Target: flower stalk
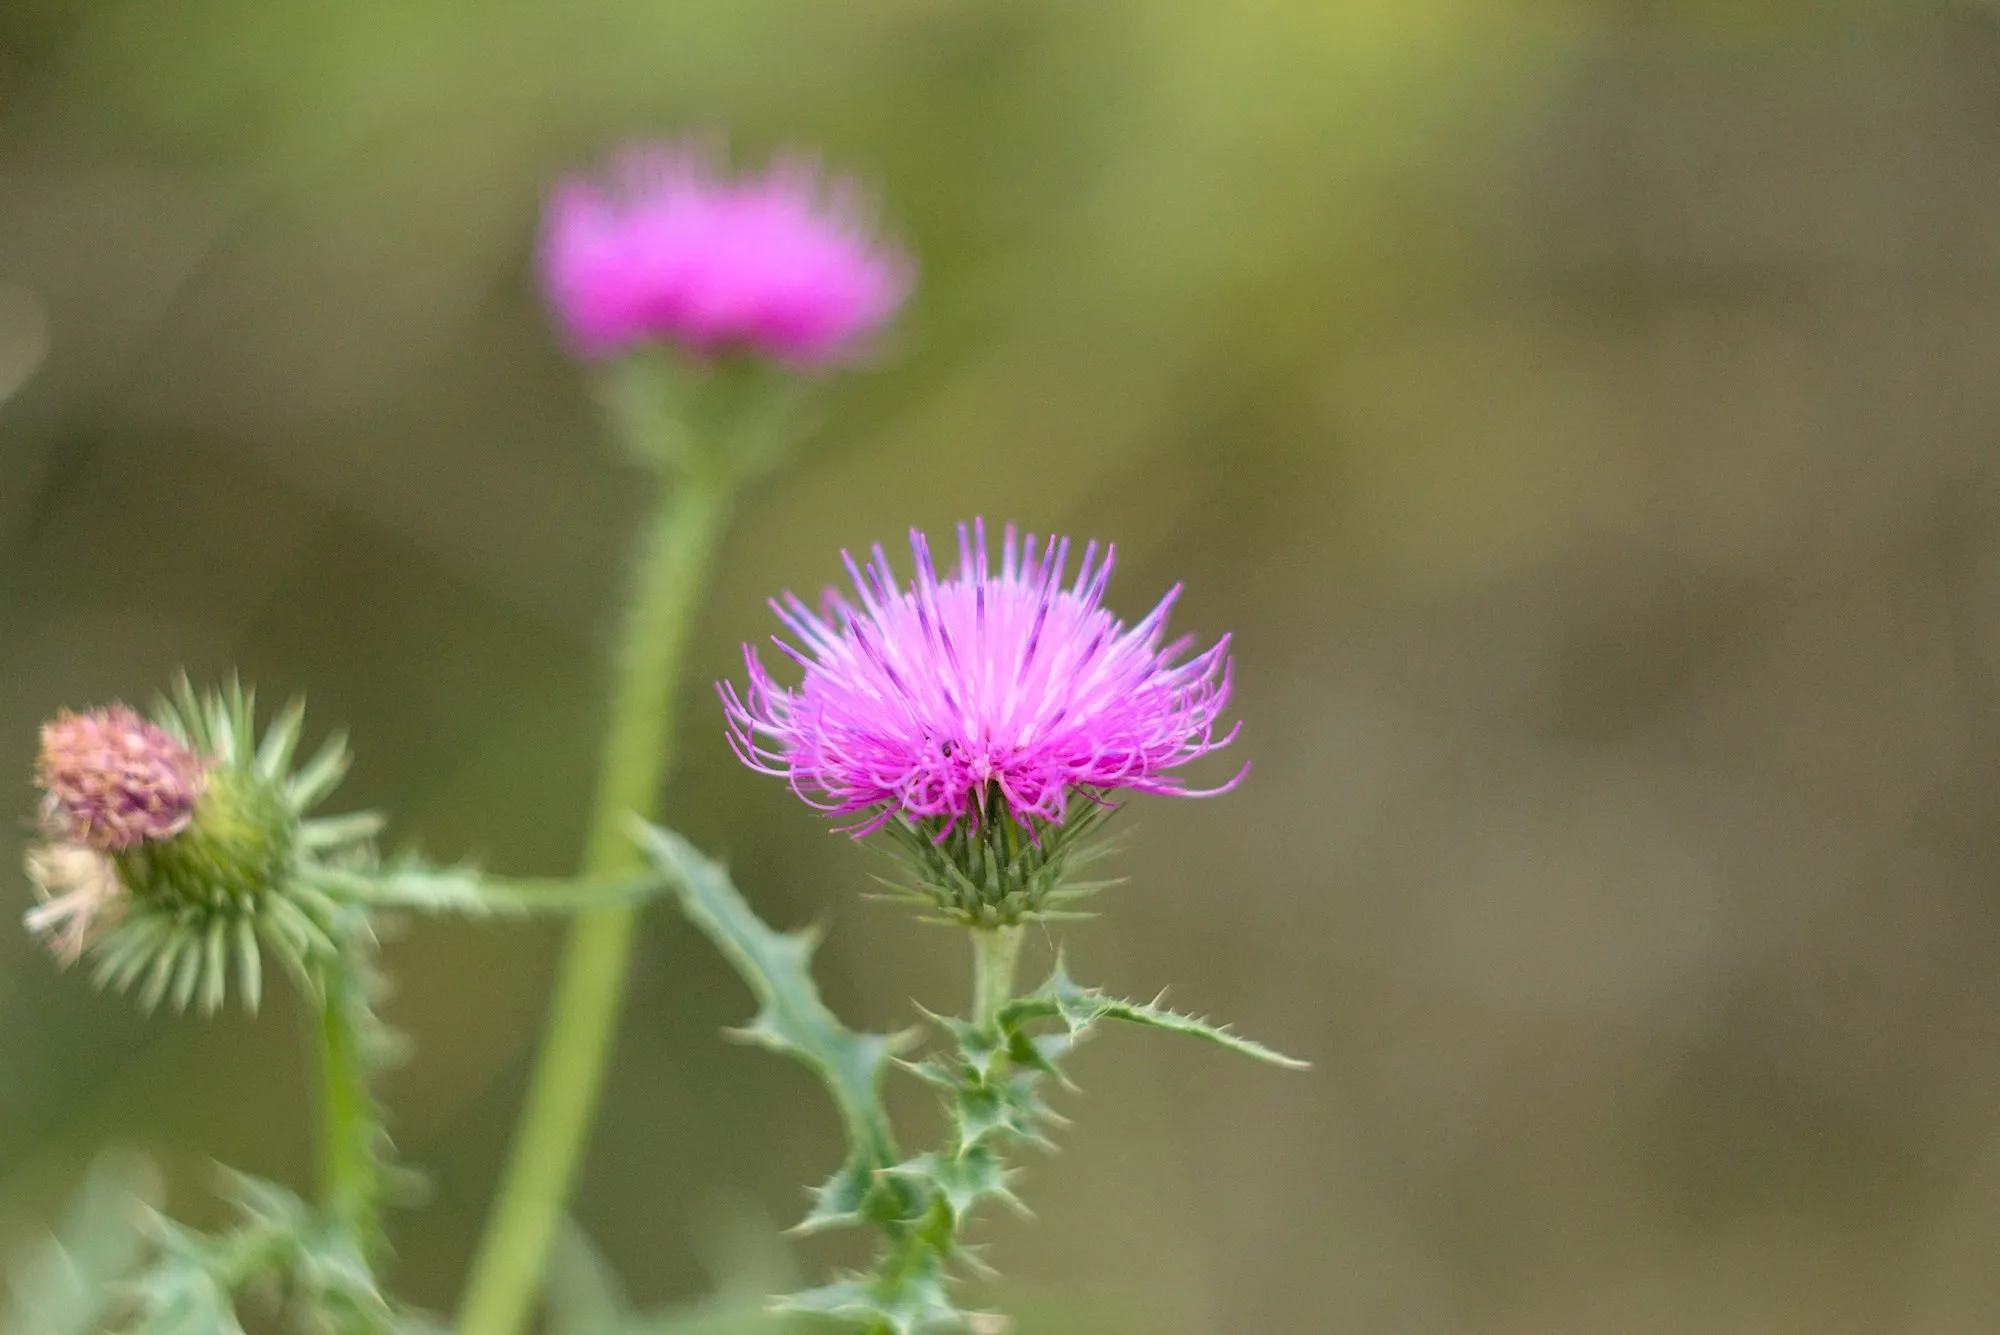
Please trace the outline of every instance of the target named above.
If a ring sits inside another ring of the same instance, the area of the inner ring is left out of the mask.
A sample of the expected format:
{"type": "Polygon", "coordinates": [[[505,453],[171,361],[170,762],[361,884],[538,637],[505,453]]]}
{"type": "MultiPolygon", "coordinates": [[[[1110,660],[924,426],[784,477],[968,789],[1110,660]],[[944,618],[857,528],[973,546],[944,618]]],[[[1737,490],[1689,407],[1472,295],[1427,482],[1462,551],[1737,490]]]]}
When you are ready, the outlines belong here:
{"type": "MultiPolygon", "coordinates": [[[[674,704],[687,635],[736,491],[743,482],[773,466],[800,426],[795,370],[836,366],[863,355],[906,297],[914,275],[907,258],[871,235],[849,189],[797,164],[777,164],[760,178],[731,178],[692,146],[628,150],[602,177],[567,181],[552,195],[545,215],[540,267],[545,293],[574,350],[590,360],[616,360],[606,385],[614,427],[629,456],[663,476],[662,498],[639,568],[605,739],[584,860],[584,878],[619,879],[642,868],[628,822],[653,814],[671,756],[674,704]]],[[[628,969],[637,908],[623,904],[580,913],[567,943],[524,1114],[460,1310],[459,1335],[516,1335],[537,1296],[597,1105],[628,969]]]]}
{"type": "MultiPolygon", "coordinates": [[[[579,915],[569,934],[525,1109],[462,1303],[459,1335],[510,1335],[521,1328],[541,1287],[547,1258],[570,1195],[599,1098],[625,987],[639,904],[597,907],[579,915]]],[[[667,482],[641,558],[606,731],[583,867],[585,879],[620,879],[644,871],[625,824],[632,812],[652,816],[671,757],[675,696],[689,628],[729,513],[732,488],[725,471],[710,468],[667,482]]]]}
{"type": "Polygon", "coordinates": [[[1002,1006],[1012,999],[1016,967],[1023,939],[1023,927],[1017,925],[990,929],[971,930],[974,966],[973,1023],[983,1031],[993,1026],[1002,1006]]]}
{"type": "Polygon", "coordinates": [[[384,1236],[380,1217],[383,1159],[387,1138],[381,1109],[370,1089],[371,1046],[380,1044],[380,1026],[366,999],[366,980],[359,975],[362,966],[343,960],[320,973],[315,1035],[320,1067],[319,1154],[321,1205],[328,1219],[351,1236],[364,1255],[373,1255],[384,1236]]]}

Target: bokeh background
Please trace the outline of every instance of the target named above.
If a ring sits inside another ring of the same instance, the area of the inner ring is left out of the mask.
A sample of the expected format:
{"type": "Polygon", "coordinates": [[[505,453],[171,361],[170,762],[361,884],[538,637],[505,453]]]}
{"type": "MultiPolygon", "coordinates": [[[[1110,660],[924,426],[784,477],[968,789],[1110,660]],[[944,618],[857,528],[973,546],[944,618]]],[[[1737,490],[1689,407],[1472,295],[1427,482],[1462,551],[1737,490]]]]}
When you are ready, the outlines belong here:
{"type": "MultiPolygon", "coordinates": [[[[881,364],[839,384],[811,449],[747,503],[701,623],[669,811],[779,922],[826,921],[825,989],[855,1021],[883,1027],[964,987],[958,942],[859,899],[870,860],[728,754],[709,681],[769,628],[765,594],[831,580],[838,550],[977,514],[1119,543],[1115,604],[1130,616],[1185,579],[1184,628],[1235,632],[1248,785],[1224,800],[1132,803],[1127,886],[1067,939],[1081,975],[1213,1013],[1317,1065],[1293,1077],[1156,1035],[1120,1034],[1087,1050],[1065,1154],[1030,1166],[1039,1224],[986,1224],[1026,1334],[1992,1332],[2000,1325],[2000,6],[1613,0],[345,0],[5,0],[0,29],[0,735],[24,840],[35,725],[59,706],[147,696],[179,667],[310,694],[316,726],[351,726],[361,757],[344,797],[393,811],[398,842],[524,874],[565,872],[578,843],[623,572],[642,496],[540,312],[529,265],[540,193],[553,176],[637,135],[715,134],[748,163],[796,147],[860,175],[924,266],[920,294],[881,364]]],[[[836,1122],[803,1072],[717,1038],[748,1001],[712,952],[664,910],[652,916],[577,1216],[642,1301],[685,1301],[709,1287],[718,1238],[787,1222],[838,1155],[836,1122]]],[[[36,1237],[102,1143],[140,1146],[198,1218],[215,1159],[303,1183],[310,1163],[298,1015],[146,1022],[0,931],[0,1241],[36,1237]]],[[[402,1292],[450,1307],[518,1105],[558,937],[549,926],[420,924],[391,947],[395,1020],[419,1050],[389,1088],[400,1141],[435,1189],[396,1229],[402,1292]]],[[[818,1243],[792,1253],[809,1273],[842,1257],[818,1243]]]]}

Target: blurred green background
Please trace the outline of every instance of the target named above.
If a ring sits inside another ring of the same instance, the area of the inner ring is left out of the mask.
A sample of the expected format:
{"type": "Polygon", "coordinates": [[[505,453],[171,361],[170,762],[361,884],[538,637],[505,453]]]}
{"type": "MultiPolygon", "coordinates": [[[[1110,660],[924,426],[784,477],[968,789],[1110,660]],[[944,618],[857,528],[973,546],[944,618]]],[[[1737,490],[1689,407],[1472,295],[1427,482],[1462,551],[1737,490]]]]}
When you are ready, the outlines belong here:
{"type": "MultiPolygon", "coordinates": [[[[771,628],[763,597],[830,581],[839,549],[978,514],[1119,543],[1114,604],[1129,617],[1184,579],[1183,628],[1235,634],[1248,785],[1215,802],[1140,800],[1109,915],[1066,934],[1079,975],[1211,1013],[1317,1064],[1301,1078],[1137,1032],[1092,1045],[1064,1154],[1029,1164],[1039,1224],[987,1223],[1012,1306],[1082,1314],[1023,1332],[1988,1333],[2000,1327],[2000,16],[1991,4],[1554,0],[345,0],[5,0],[0,15],[0,725],[24,839],[36,723],[54,711],[240,669],[272,698],[309,690],[316,728],[350,725],[361,757],[344,798],[393,811],[397,840],[518,873],[572,866],[640,483],[606,445],[584,379],[556,347],[529,272],[539,195],[553,176],[640,135],[724,134],[743,162],[800,147],[862,177],[924,266],[920,292],[881,366],[841,383],[811,450],[748,503],[701,624],[669,812],[778,922],[826,921],[825,989],[856,1022],[885,1027],[964,988],[958,942],[860,900],[870,859],[728,754],[710,681],[771,628]]],[[[745,1217],[786,1223],[837,1158],[837,1123],[803,1072],[717,1038],[748,1001],[711,951],[663,910],[652,916],[577,1216],[644,1301],[701,1293],[714,1237],[745,1217]]],[[[35,1236],[104,1141],[148,1150],[198,1217],[214,1159],[303,1183],[310,1163],[297,1016],[147,1023],[0,930],[0,1240],[35,1236]]],[[[549,926],[420,924],[391,946],[395,1020],[419,1048],[389,1089],[400,1141],[436,1189],[397,1229],[399,1288],[450,1307],[517,1107],[558,935],[549,926]]]]}

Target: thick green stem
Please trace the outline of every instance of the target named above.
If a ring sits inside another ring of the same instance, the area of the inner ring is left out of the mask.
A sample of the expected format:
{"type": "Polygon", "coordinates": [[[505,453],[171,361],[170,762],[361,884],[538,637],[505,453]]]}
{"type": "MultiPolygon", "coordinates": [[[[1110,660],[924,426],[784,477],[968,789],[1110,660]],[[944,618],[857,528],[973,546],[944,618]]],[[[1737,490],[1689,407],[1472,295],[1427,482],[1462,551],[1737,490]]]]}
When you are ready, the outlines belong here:
{"type": "MultiPolygon", "coordinates": [[[[594,1115],[623,994],[638,904],[618,904],[582,912],[570,932],[520,1128],[470,1277],[458,1324],[459,1335],[516,1335],[541,1287],[550,1246],[563,1215],[594,1115]]],[[[718,478],[691,476],[669,484],[640,564],[601,762],[582,875],[589,880],[616,880],[640,874],[644,864],[626,829],[630,812],[653,818],[668,760],[674,700],[687,633],[729,510],[731,486],[718,478]]]]}
{"type": "Polygon", "coordinates": [[[1001,1007],[1012,998],[1016,965],[1023,940],[1023,930],[1019,925],[989,929],[974,929],[972,933],[974,952],[974,980],[973,1023],[983,1028],[993,1023],[1001,1007]]]}
{"type": "Polygon", "coordinates": [[[370,1092],[366,1030],[375,1024],[365,996],[366,982],[345,962],[322,973],[316,1025],[320,1072],[320,1183],[322,1206],[329,1217],[356,1238],[364,1253],[372,1252],[383,1236],[379,1216],[384,1135],[380,1109],[370,1092]]]}

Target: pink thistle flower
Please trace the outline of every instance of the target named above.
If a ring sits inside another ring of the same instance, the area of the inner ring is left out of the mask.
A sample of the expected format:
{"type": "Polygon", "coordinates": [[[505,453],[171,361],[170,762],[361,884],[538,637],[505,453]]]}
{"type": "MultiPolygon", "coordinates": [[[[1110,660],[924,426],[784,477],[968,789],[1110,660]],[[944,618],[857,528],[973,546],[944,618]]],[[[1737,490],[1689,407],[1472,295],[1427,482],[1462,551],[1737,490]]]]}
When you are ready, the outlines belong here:
{"type": "Polygon", "coordinates": [[[189,826],[204,787],[207,764],[173,736],[121,703],[80,715],[67,711],[43,726],[35,781],[45,791],[44,816],[53,831],[75,844],[106,853],[123,852],[143,842],[169,839],[189,826]]]}
{"type": "Polygon", "coordinates": [[[798,643],[773,639],[805,672],[796,690],[777,684],[750,645],[745,647],[748,689],[720,684],[735,750],[751,768],[787,778],[801,797],[834,814],[871,813],[849,829],[860,837],[898,818],[931,823],[942,841],[963,816],[978,824],[994,793],[1020,826],[1062,825],[1072,790],[1098,802],[1112,789],[1203,797],[1235,787],[1243,772],[1217,790],[1190,791],[1172,771],[1233,741],[1238,728],[1216,731],[1232,686],[1228,636],[1191,658],[1192,636],[1162,642],[1178,586],[1129,629],[1100,604],[1114,563],[1114,548],[1087,545],[1072,583],[1064,584],[1070,541],[1005,531],[997,570],[990,565],[983,522],[959,527],[959,567],[947,581],[938,579],[924,534],[911,532],[916,578],[903,589],[879,545],[865,571],[846,558],[859,606],[829,589],[817,614],[790,593],[771,605],[798,643]]]}
{"type": "Polygon", "coordinates": [[[778,161],[760,177],[722,178],[705,155],[685,146],[629,150],[602,181],[572,179],[557,187],[546,208],[540,264],[546,291],[577,350],[586,357],[603,358],[651,340],[670,342],[701,356],[742,350],[792,364],[820,365],[854,358],[899,308],[913,283],[913,268],[905,256],[868,235],[851,186],[824,186],[812,166],[799,161],[778,161]]]}

